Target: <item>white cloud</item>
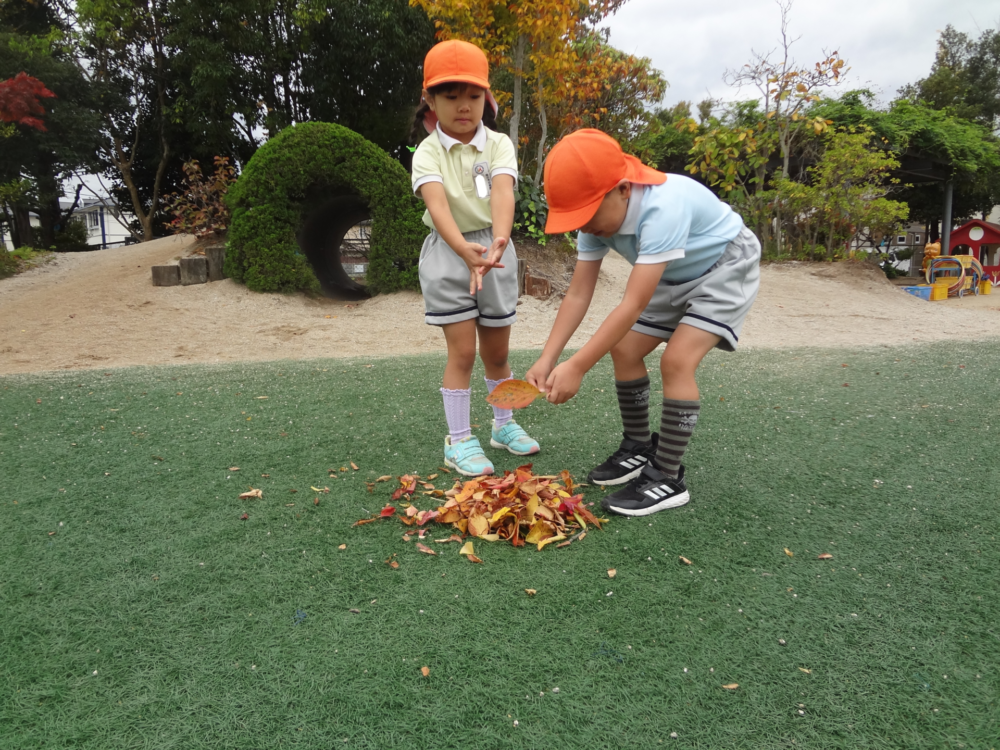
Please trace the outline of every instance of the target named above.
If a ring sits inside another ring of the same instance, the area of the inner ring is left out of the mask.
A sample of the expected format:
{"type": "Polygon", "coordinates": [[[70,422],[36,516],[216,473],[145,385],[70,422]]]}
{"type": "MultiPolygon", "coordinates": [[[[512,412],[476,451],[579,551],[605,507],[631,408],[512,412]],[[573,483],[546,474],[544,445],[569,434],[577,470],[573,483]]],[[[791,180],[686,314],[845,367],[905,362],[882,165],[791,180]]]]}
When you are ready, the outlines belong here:
{"type": "MultiPolygon", "coordinates": [[[[937,35],[948,23],[973,36],[1000,23],[1000,3],[995,0],[842,0],[838,3],[800,0],[791,8],[789,29],[791,38],[800,37],[792,48],[793,58],[801,65],[811,65],[822,58],[823,50],[838,50],[851,68],[844,87],[870,87],[886,99],[892,99],[898,88],[927,75],[933,62],[937,35]]],[[[727,99],[746,98],[750,92],[740,95],[721,80],[725,70],[739,68],[751,59],[751,51],[766,52],[780,45],[780,12],[774,0],[712,0],[700,5],[680,0],[630,0],[607,22],[613,46],[630,53],[650,58],[671,84],[664,101],[668,105],[680,100],[699,101],[707,97],[727,99]]]]}

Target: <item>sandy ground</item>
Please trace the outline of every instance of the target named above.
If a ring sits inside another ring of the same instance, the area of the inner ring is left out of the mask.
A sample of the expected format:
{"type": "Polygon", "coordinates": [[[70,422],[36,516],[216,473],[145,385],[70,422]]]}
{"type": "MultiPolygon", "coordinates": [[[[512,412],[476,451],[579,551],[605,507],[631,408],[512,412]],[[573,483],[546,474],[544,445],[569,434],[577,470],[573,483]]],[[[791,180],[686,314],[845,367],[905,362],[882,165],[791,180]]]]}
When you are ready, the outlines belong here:
{"type": "MultiPolygon", "coordinates": [[[[423,323],[422,299],[418,293],[404,292],[355,303],[293,295],[252,293],[231,280],[186,287],[152,287],[150,267],[187,254],[193,242],[188,237],[172,237],[135,246],[59,256],[54,262],[0,282],[0,374],[177,363],[208,363],[337,357],[383,357],[445,350],[440,331],[423,323]]],[[[949,339],[971,340],[1000,336],[1000,295],[930,303],[911,296],[890,284],[877,270],[843,263],[833,265],[793,263],[764,266],[760,293],[740,338],[743,346],[761,348],[812,346],[858,348],[949,339]]],[[[619,301],[630,267],[616,256],[608,256],[589,316],[570,346],[579,346],[619,301]]],[[[512,349],[538,349],[544,344],[559,302],[522,298],[512,336],[512,349]]]]}

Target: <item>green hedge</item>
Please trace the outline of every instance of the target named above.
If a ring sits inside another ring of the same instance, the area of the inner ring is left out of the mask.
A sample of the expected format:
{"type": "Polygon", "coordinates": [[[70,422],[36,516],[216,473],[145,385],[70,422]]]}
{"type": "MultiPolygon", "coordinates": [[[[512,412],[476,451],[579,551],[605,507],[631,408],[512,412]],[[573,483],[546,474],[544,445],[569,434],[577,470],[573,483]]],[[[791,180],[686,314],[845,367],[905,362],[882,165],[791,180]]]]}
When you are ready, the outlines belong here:
{"type": "Polygon", "coordinates": [[[373,294],[405,289],[419,289],[417,265],[422,241],[429,231],[421,221],[423,206],[412,194],[410,178],[405,169],[381,149],[349,129],[331,123],[311,122],[289,127],[264,144],[249,161],[239,179],[226,196],[232,215],[225,261],[225,273],[255,291],[321,290],[319,281],[296,239],[308,216],[333,195],[354,195],[369,207],[371,218],[371,245],[366,289],[373,294]]]}

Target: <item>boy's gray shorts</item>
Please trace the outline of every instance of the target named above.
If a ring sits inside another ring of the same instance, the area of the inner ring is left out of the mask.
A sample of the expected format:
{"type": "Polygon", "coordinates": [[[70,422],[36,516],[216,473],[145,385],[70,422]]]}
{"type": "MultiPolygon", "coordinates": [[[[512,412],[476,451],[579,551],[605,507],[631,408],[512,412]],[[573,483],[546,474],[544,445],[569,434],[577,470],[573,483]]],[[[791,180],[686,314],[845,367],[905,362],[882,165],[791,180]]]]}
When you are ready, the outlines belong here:
{"type": "MultiPolygon", "coordinates": [[[[478,324],[485,327],[506,327],[516,322],[516,308],[518,299],[517,258],[513,244],[509,241],[501,260],[505,268],[492,268],[483,278],[483,288],[474,296],[469,294],[469,271],[464,261],[454,252],[437,231],[432,231],[423,244],[419,262],[419,277],[425,305],[425,320],[427,324],[440,326],[477,318],[478,324]]],[[[488,248],[493,242],[492,228],[463,233],[466,239],[488,248]]]]}
{"type": "Polygon", "coordinates": [[[722,337],[717,348],[729,351],[735,351],[743,323],[758,293],[759,277],[760,244],[753,232],[744,227],[736,238],[730,242],[718,262],[699,278],[684,282],[660,281],[649,304],[631,330],[668,341],[681,322],[722,337]]]}

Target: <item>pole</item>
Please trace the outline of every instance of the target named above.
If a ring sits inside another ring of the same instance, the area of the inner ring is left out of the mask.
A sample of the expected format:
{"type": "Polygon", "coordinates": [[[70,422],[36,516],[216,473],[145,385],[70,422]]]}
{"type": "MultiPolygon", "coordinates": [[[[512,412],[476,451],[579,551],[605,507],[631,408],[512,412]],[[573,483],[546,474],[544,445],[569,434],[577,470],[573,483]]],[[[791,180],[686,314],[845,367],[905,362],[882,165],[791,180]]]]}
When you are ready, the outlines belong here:
{"type": "Polygon", "coordinates": [[[105,226],[104,209],[102,205],[99,209],[99,215],[101,231],[102,240],[101,247],[103,249],[107,249],[106,230],[105,226]]]}
{"type": "Polygon", "coordinates": [[[948,179],[945,184],[944,210],[943,216],[941,239],[941,256],[950,255],[950,236],[952,229],[952,215],[953,183],[951,179],[948,179]]]}

